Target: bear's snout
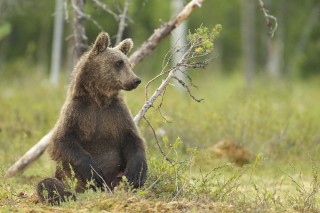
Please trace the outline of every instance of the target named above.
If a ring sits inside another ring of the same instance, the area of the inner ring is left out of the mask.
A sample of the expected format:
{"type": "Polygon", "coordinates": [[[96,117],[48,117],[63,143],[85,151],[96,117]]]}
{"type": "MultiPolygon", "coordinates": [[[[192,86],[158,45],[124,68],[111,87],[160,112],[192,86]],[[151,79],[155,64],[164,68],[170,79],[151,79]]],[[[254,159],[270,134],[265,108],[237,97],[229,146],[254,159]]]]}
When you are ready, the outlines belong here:
{"type": "Polygon", "coordinates": [[[129,85],[129,90],[131,90],[137,88],[140,83],[141,83],[141,79],[137,77],[135,78],[134,78],[130,86],[129,85]]]}
{"type": "Polygon", "coordinates": [[[141,82],[141,79],[137,77],[137,78],[134,79],[134,84],[138,86],[141,82]]]}
{"type": "Polygon", "coordinates": [[[129,91],[137,88],[140,83],[141,83],[141,79],[140,78],[135,76],[134,78],[129,81],[127,81],[127,82],[123,84],[123,89],[127,91],[129,91]]]}

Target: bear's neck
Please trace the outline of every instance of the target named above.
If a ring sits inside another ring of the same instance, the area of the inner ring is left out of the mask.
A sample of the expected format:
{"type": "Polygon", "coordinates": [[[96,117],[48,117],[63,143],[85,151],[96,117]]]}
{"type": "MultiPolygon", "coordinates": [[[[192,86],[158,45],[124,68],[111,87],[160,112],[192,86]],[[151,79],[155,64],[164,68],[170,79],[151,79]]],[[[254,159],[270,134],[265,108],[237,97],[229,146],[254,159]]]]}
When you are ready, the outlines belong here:
{"type": "Polygon", "coordinates": [[[121,95],[119,91],[99,91],[99,89],[93,88],[88,88],[87,86],[83,85],[75,84],[74,86],[70,88],[70,90],[71,96],[76,97],[80,97],[86,101],[91,102],[95,104],[99,107],[102,107],[109,106],[113,103],[118,101],[121,99],[121,95]]]}
{"type": "Polygon", "coordinates": [[[100,93],[90,94],[89,93],[89,97],[93,102],[100,107],[103,107],[112,105],[113,103],[118,101],[120,96],[119,93],[119,92],[116,93],[108,95],[100,93]]]}

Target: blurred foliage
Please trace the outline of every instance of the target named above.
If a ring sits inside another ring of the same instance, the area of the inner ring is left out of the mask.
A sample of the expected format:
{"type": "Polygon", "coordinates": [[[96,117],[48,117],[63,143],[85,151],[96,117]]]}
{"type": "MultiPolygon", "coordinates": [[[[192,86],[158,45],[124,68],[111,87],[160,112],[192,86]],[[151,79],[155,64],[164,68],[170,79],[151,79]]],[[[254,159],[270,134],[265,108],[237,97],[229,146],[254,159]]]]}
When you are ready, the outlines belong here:
{"type": "Polygon", "coordinates": [[[9,34],[10,34],[11,30],[11,24],[7,22],[3,22],[5,23],[1,23],[0,26],[0,40],[1,40],[9,34]]]}
{"type": "MultiPolygon", "coordinates": [[[[19,0],[3,0],[0,4],[0,39],[0,62],[0,72],[17,60],[26,60],[40,68],[43,72],[48,73],[50,61],[54,8],[54,0],[39,1],[31,0],[27,1],[19,0]]],[[[297,0],[270,0],[265,2],[268,10],[279,19],[279,28],[275,36],[282,39],[284,51],[282,67],[283,75],[291,76],[297,74],[301,76],[308,76],[320,73],[319,69],[320,65],[319,59],[319,21],[312,30],[312,35],[306,46],[303,47],[303,53],[295,67],[295,72],[286,69],[302,34],[302,29],[306,24],[309,13],[318,2],[314,0],[301,1],[297,0]]],[[[202,25],[210,28],[219,23],[224,27],[221,37],[217,42],[215,54],[218,58],[216,67],[226,73],[239,70],[242,58],[241,41],[241,22],[240,9],[241,1],[237,0],[224,1],[218,0],[214,1],[205,1],[202,7],[195,10],[188,21],[188,27],[192,30],[202,25]]],[[[137,47],[158,27],[173,16],[170,11],[171,0],[144,0],[130,2],[128,26],[124,33],[124,37],[132,37],[137,47]]],[[[255,41],[257,48],[257,60],[259,70],[264,70],[266,62],[266,43],[267,31],[264,18],[257,5],[256,17],[251,17],[256,20],[256,37],[255,41]]],[[[95,5],[92,0],[87,0],[84,11],[94,19],[114,38],[118,29],[118,24],[114,17],[95,5]]],[[[170,48],[170,43],[168,37],[154,52],[147,60],[138,65],[137,70],[146,75],[153,75],[161,70],[162,59],[170,48]]],[[[65,21],[63,56],[63,64],[69,69],[71,61],[72,47],[72,19],[71,2],[68,0],[68,17],[65,21]]],[[[85,25],[90,44],[93,42],[99,30],[93,23],[88,20],[85,25]]],[[[120,13],[124,1],[107,0],[103,1],[115,12],[120,13]]]]}
{"type": "Polygon", "coordinates": [[[309,39],[313,42],[309,42],[301,60],[301,67],[304,72],[300,72],[301,76],[304,77],[312,77],[315,73],[320,74],[320,59],[319,61],[320,55],[320,25],[318,25],[312,33],[311,35],[311,39],[309,39]]]}
{"type": "MultiPolygon", "coordinates": [[[[215,63],[204,70],[190,73],[196,88],[191,88],[194,95],[205,100],[200,104],[170,85],[166,91],[160,114],[157,101],[146,115],[158,134],[159,143],[163,150],[172,159],[183,163],[171,165],[163,159],[148,124],[142,120],[139,125],[147,145],[147,152],[150,171],[146,187],[134,193],[120,189],[112,194],[88,192],[79,196],[79,201],[66,203],[59,207],[52,207],[32,203],[23,193],[30,194],[34,192],[34,185],[40,179],[54,174],[54,164],[46,153],[21,175],[9,180],[3,180],[3,172],[36,142],[52,128],[57,119],[65,97],[72,51],[71,10],[69,0],[68,5],[69,18],[65,22],[62,75],[60,84],[54,87],[48,82],[48,73],[50,61],[54,8],[54,0],[1,0],[0,5],[0,73],[0,158],[1,164],[0,205],[3,211],[62,211],[76,212],[83,211],[109,211],[122,212],[127,211],[138,212],[150,208],[167,211],[169,206],[174,207],[174,201],[179,200],[179,208],[183,211],[232,212],[236,210],[240,212],[289,211],[319,212],[319,194],[314,195],[319,189],[319,185],[314,161],[319,161],[320,141],[320,103],[318,99],[320,88],[319,76],[320,70],[319,22],[312,30],[309,40],[295,64],[293,73],[286,73],[286,68],[300,39],[309,14],[318,1],[312,0],[265,0],[268,10],[279,18],[279,27],[275,37],[282,38],[284,51],[282,68],[284,77],[294,76],[283,81],[274,82],[260,74],[250,89],[244,85],[243,71],[240,67],[242,58],[240,5],[242,1],[236,0],[207,0],[200,9],[195,10],[188,21],[190,32],[202,25],[211,29],[219,23],[224,27],[214,45],[215,63]],[[220,158],[210,150],[213,145],[222,140],[230,140],[240,144],[256,158],[255,162],[241,169],[231,166],[228,159],[220,158]],[[291,169],[287,172],[288,162],[291,169]],[[310,167],[310,159],[314,160],[310,167]]],[[[169,0],[131,1],[128,24],[123,37],[132,37],[136,48],[158,27],[171,18],[169,0]]],[[[136,68],[138,74],[145,82],[161,70],[164,55],[170,50],[170,39],[166,38],[157,49],[136,68]]],[[[264,18],[257,7],[256,32],[257,60],[260,73],[264,71],[266,60],[266,43],[267,31],[264,18]]],[[[115,19],[96,6],[91,0],[86,0],[85,12],[98,21],[114,40],[118,27],[115,19]]],[[[134,116],[144,103],[143,87],[139,87],[135,90],[125,94],[127,103],[134,116]]],[[[93,42],[99,30],[88,20],[86,26],[89,43],[93,42]]],[[[104,0],[115,12],[120,8],[124,1],[104,0]]],[[[211,42],[204,45],[204,51],[212,49],[211,42]]],[[[155,89],[162,79],[158,79],[151,87],[155,89]]]]}

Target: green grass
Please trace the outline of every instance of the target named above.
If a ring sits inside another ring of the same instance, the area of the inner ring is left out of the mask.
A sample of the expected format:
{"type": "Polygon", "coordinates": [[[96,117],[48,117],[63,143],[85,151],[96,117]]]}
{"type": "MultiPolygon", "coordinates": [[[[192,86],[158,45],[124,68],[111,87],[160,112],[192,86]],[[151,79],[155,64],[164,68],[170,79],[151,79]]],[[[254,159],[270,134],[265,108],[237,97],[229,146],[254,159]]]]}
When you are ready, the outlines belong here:
{"type": "MultiPolygon", "coordinates": [[[[66,87],[65,80],[57,87],[51,86],[46,77],[42,73],[21,71],[14,75],[10,72],[0,73],[0,160],[1,164],[0,207],[2,212],[19,211],[44,211],[78,212],[82,211],[99,212],[103,210],[118,212],[164,211],[211,212],[266,212],[282,211],[315,212],[319,211],[319,193],[318,169],[320,142],[320,77],[307,81],[295,80],[275,83],[260,77],[251,88],[246,88],[241,75],[224,76],[205,70],[193,76],[197,88],[192,89],[196,97],[205,98],[202,103],[195,102],[183,91],[178,91],[172,86],[168,86],[161,111],[166,120],[160,114],[157,105],[148,112],[147,117],[157,132],[162,131],[163,135],[159,138],[159,142],[164,151],[176,163],[172,165],[164,160],[155,142],[152,132],[145,121],[141,121],[139,127],[146,141],[150,172],[144,188],[135,192],[121,188],[112,194],[88,192],[79,196],[79,201],[66,203],[59,207],[54,207],[33,203],[28,197],[34,192],[34,188],[39,180],[54,174],[54,164],[46,153],[22,174],[7,180],[3,179],[4,171],[52,128],[57,118],[65,97],[66,87]],[[220,158],[210,151],[210,147],[221,140],[227,139],[239,143],[253,155],[253,163],[242,168],[234,167],[226,158],[220,158]]],[[[143,86],[134,91],[125,93],[126,100],[134,115],[144,103],[143,86]]]]}

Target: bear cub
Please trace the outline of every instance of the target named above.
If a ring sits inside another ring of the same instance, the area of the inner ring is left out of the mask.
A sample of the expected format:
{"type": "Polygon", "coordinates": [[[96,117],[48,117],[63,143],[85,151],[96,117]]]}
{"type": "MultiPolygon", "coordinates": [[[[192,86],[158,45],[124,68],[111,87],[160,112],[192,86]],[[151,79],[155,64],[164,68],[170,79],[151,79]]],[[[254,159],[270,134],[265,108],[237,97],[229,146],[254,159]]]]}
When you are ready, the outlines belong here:
{"type": "Polygon", "coordinates": [[[121,175],[125,176],[130,184],[135,188],[143,186],[146,179],[147,167],[144,143],[128,109],[123,100],[119,90],[131,91],[137,87],[142,81],[131,70],[127,54],[133,46],[132,39],[126,39],[113,48],[109,47],[110,39],[107,33],[100,33],[91,49],[83,55],[72,72],[72,79],[68,91],[67,97],[57,122],[53,130],[53,135],[49,147],[49,153],[53,160],[57,162],[55,178],[47,178],[38,183],[37,193],[41,201],[53,204],[59,204],[67,199],[77,199],[67,183],[67,179],[76,177],[78,181],[75,192],[82,192],[89,188],[105,190],[112,190],[121,180],[121,175]]]}

